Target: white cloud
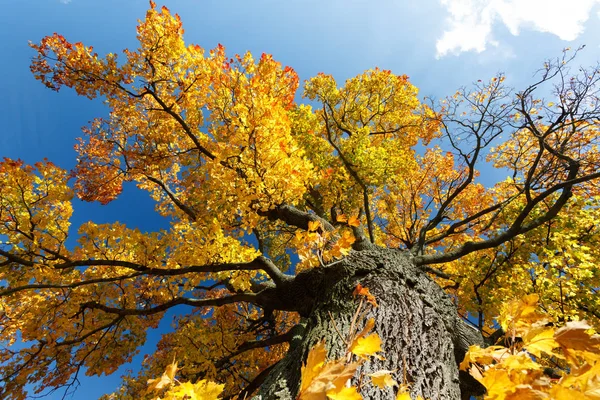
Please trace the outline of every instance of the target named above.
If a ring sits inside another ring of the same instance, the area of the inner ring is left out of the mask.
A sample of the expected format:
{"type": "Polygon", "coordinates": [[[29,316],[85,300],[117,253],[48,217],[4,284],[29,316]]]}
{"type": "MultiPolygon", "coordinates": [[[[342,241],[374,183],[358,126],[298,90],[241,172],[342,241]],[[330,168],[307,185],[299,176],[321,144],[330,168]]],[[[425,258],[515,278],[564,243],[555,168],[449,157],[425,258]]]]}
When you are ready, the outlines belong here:
{"type": "Polygon", "coordinates": [[[63,4],[67,4],[71,3],[72,0],[58,0],[61,1],[59,2],[63,4]]]}
{"type": "Polygon", "coordinates": [[[589,17],[592,8],[599,0],[573,0],[569,1],[561,0],[441,0],[441,4],[449,11],[448,27],[436,44],[438,58],[449,53],[458,53],[466,51],[483,52],[488,45],[498,46],[498,42],[492,37],[492,27],[495,22],[501,22],[507,27],[510,33],[516,36],[522,27],[553,34],[563,40],[570,41],[576,39],[583,31],[583,25],[589,17]]]}

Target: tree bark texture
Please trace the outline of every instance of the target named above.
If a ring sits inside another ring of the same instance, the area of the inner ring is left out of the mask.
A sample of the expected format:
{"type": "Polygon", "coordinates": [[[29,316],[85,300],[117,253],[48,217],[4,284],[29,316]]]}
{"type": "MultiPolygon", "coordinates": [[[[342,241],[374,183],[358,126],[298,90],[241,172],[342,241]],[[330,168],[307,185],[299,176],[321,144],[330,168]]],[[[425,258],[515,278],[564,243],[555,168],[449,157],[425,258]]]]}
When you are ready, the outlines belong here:
{"type": "MultiPolygon", "coordinates": [[[[462,360],[469,344],[484,344],[479,332],[465,324],[458,316],[455,307],[448,296],[432,279],[413,263],[411,254],[393,250],[372,248],[351,253],[346,259],[334,265],[317,268],[297,277],[296,283],[302,282],[305,287],[294,290],[305,304],[311,304],[310,310],[306,310],[300,324],[294,328],[294,335],[288,354],[273,369],[263,384],[255,399],[295,399],[300,387],[301,367],[310,349],[321,339],[325,339],[329,359],[337,359],[345,355],[346,345],[340,335],[346,340],[359,300],[351,294],[358,283],[368,288],[377,300],[378,307],[365,306],[366,316],[358,320],[354,332],[361,330],[368,318],[375,318],[375,332],[382,338],[383,360],[372,358],[361,366],[353,379],[355,385],[359,377],[383,369],[395,371],[393,376],[397,382],[409,384],[412,397],[420,395],[427,399],[461,399],[461,386],[457,364],[462,360]]],[[[361,393],[365,399],[395,399],[396,388],[380,389],[371,384],[366,376],[362,380],[361,393]]],[[[462,383],[462,398],[468,398],[470,389],[462,383]]]]}

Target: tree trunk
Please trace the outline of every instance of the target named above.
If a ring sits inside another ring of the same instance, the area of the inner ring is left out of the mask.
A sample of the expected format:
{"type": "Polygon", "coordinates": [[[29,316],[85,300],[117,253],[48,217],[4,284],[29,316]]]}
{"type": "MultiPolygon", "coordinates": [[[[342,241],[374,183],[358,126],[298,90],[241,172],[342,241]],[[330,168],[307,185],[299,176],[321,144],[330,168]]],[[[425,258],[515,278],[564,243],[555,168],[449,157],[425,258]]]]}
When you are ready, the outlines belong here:
{"type": "MultiPolygon", "coordinates": [[[[409,384],[412,397],[419,395],[426,399],[461,399],[461,388],[457,364],[461,361],[468,346],[475,343],[484,344],[481,335],[458,317],[456,309],[447,295],[436,283],[411,261],[412,257],[407,253],[386,249],[370,249],[354,252],[341,262],[331,266],[318,268],[299,275],[305,304],[312,300],[312,306],[295,329],[295,334],[288,353],[273,369],[263,384],[255,399],[295,399],[299,391],[301,367],[310,349],[321,339],[325,339],[328,353],[328,359],[337,359],[344,355],[346,346],[339,333],[347,339],[353,315],[358,307],[358,300],[351,295],[358,283],[368,288],[377,300],[378,308],[366,306],[367,316],[358,322],[355,330],[360,330],[369,318],[375,318],[375,332],[381,336],[384,360],[372,358],[360,368],[354,378],[355,383],[361,374],[368,374],[383,369],[395,371],[394,376],[396,382],[409,384]]],[[[396,388],[378,389],[365,377],[362,381],[361,393],[365,399],[395,399],[396,388]]],[[[463,385],[463,398],[469,398],[469,389],[463,385]]]]}

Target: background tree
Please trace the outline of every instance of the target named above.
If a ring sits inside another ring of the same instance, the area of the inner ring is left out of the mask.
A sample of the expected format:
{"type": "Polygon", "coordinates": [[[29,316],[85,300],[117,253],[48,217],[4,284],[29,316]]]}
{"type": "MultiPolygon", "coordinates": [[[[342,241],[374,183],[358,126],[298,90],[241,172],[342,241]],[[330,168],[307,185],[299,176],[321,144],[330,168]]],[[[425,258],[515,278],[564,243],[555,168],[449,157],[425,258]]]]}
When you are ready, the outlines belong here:
{"type": "MultiPolygon", "coordinates": [[[[313,106],[295,104],[298,76],[264,53],[257,61],[249,53],[229,59],[221,46],[205,54],[198,45],[185,45],[180,19],[153,5],[138,27],[139,49],[126,51],[122,63],[112,53],[100,58],[91,48],[54,34],[31,46],[38,52],[32,63],[33,75],[55,91],[67,85],[88,98],[102,97],[110,110],[108,118],[93,120],[76,147],[80,155],[69,186],[69,174],[47,160],[30,167],[9,159],[0,164],[0,281],[1,329],[7,345],[0,352],[3,398],[23,398],[27,383],[39,390],[73,386],[82,367],[89,374],[108,374],[130,359],[167,310],[177,306],[188,306],[145,364],[140,377],[126,377],[119,397],[140,398],[146,391],[146,379],[158,375],[175,359],[179,361],[179,380],[208,379],[226,384],[225,396],[257,392],[265,398],[293,398],[298,391],[301,365],[311,347],[326,337],[328,357],[339,358],[346,350],[339,333],[348,333],[357,306],[352,294],[357,284],[368,287],[379,303],[364,316],[373,318],[386,358],[370,360],[360,367],[358,374],[387,369],[414,394],[434,399],[459,398],[482,390],[457,371],[469,344],[483,344],[493,325],[491,318],[503,302],[527,292],[539,294],[541,306],[560,322],[584,316],[597,323],[599,274],[597,266],[599,153],[597,67],[569,75],[569,57],[546,63],[533,84],[518,93],[506,88],[501,75],[435,104],[422,104],[408,78],[375,68],[339,86],[331,76],[321,74],[305,83],[304,94],[313,106]],[[86,223],[80,227],[76,246],[67,246],[72,195],[106,204],[118,196],[124,182],[134,182],[154,198],[157,213],[169,221],[170,229],[149,234],[118,224],[86,223]],[[507,174],[509,178],[486,188],[478,176],[494,167],[507,174]],[[533,96],[552,84],[553,102],[533,96]],[[469,327],[463,316],[476,315],[476,327],[469,327]]],[[[367,398],[389,398],[395,390],[363,386],[360,392],[367,398]]]]}

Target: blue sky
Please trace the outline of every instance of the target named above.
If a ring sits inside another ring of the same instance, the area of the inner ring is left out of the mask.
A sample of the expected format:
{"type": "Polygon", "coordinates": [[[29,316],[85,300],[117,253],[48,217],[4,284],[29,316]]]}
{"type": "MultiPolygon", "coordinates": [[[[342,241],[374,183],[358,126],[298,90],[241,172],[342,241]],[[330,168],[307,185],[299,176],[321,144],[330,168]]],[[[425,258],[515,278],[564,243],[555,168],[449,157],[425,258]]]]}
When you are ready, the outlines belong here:
{"type": "MultiPolygon", "coordinates": [[[[506,73],[508,85],[524,87],[546,58],[559,56],[562,49],[587,44],[576,64],[588,65],[600,60],[600,0],[424,0],[418,1],[368,0],[218,0],[157,0],[158,6],[165,5],[182,17],[186,41],[209,49],[223,43],[229,54],[251,51],[255,53],[272,53],[275,59],[294,68],[302,81],[320,72],[331,74],[340,82],[374,66],[408,75],[424,96],[442,97],[478,79],[486,79],[501,71],[506,73]]],[[[101,101],[90,101],[65,90],[57,94],[47,89],[33,79],[28,67],[34,52],[27,46],[28,41],[38,42],[43,36],[58,32],[71,41],[80,41],[93,47],[100,54],[136,47],[135,28],[137,20],[144,17],[149,2],[142,0],[0,0],[3,19],[0,25],[0,116],[2,123],[0,134],[0,157],[20,158],[31,164],[46,157],[64,168],[73,168],[76,157],[73,146],[82,126],[95,117],[107,115],[101,101]]],[[[153,217],[153,205],[146,194],[127,186],[123,196],[107,206],[75,202],[74,226],[91,219],[99,223],[121,221],[144,230],[161,228],[162,222],[153,217]]],[[[118,373],[108,378],[85,378],[73,399],[90,399],[113,390],[119,383],[118,373]]],[[[151,341],[144,350],[151,351],[158,335],[153,333],[151,341]]],[[[120,370],[135,368],[141,360],[141,355],[133,364],[120,370]]]]}

